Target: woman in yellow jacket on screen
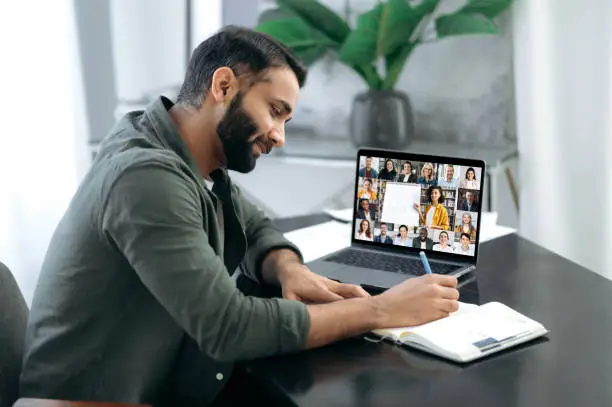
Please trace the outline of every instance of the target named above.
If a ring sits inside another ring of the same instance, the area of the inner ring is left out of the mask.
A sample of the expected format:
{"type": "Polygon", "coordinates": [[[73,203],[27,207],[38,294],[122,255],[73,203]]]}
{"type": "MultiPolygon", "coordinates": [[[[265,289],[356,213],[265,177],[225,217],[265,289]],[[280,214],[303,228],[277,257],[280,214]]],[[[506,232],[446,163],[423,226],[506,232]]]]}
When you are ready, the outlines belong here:
{"type": "Polygon", "coordinates": [[[377,193],[374,189],[372,184],[373,184],[372,180],[368,178],[366,178],[363,182],[363,188],[362,188],[358,191],[357,198],[362,199],[367,199],[371,201],[373,201],[377,199],[377,193]]]}
{"type": "Polygon", "coordinates": [[[429,228],[444,230],[449,230],[450,227],[447,209],[442,204],[443,197],[442,188],[439,186],[430,186],[427,193],[428,202],[423,213],[421,210],[421,206],[418,202],[414,204],[415,209],[418,211],[421,225],[424,225],[429,228]]]}

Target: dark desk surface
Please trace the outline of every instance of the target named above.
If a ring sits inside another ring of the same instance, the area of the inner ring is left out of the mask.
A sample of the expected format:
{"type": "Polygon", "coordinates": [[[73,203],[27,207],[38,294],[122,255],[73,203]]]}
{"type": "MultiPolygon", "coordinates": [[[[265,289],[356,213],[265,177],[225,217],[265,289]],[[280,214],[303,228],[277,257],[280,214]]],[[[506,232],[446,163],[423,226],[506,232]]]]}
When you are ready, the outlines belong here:
{"type": "MultiPolygon", "coordinates": [[[[551,331],[547,338],[467,365],[458,365],[409,349],[386,343],[374,343],[358,338],[298,354],[264,359],[250,366],[249,370],[258,381],[287,405],[310,406],[419,406],[454,407],[471,406],[517,407],[530,406],[612,406],[612,282],[515,235],[510,235],[483,244],[475,281],[462,289],[462,301],[484,303],[495,300],[504,303],[542,323],[551,331]]],[[[316,216],[277,221],[279,226],[286,231],[327,220],[326,216],[316,216]]]]}

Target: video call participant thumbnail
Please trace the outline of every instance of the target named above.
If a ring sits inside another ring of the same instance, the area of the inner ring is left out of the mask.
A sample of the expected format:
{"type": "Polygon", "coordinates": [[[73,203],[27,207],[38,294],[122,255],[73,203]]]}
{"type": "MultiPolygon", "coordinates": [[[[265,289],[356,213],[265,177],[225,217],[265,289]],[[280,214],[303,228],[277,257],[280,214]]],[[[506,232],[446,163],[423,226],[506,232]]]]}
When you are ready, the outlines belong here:
{"type": "Polygon", "coordinates": [[[414,208],[418,211],[421,225],[422,225],[435,229],[448,230],[450,226],[447,209],[442,205],[441,201],[443,201],[443,192],[441,186],[432,186],[428,188],[427,197],[428,202],[423,213],[420,203],[415,203],[414,208]]]}
{"type": "Polygon", "coordinates": [[[370,206],[369,201],[369,200],[365,198],[361,198],[359,204],[360,206],[358,210],[357,215],[358,219],[364,219],[370,221],[368,222],[373,222],[375,219],[375,212],[374,208],[370,206]]]}
{"type": "Polygon", "coordinates": [[[474,256],[474,250],[472,246],[470,244],[470,236],[466,233],[462,233],[460,238],[460,242],[458,246],[455,247],[454,252],[458,254],[474,256]]]}
{"type": "Polygon", "coordinates": [[[380,234],[375,237],[374,240],[375,243],[393,244],[393,240],[388,234],[387,228],[387,224],[385,223],[381,223],[380,228],[380,234]]]}
{"type": "Polygon", "coordinates": [[[437,183],[437,178],[436,180],[433,164],[429,163],[426,163],[423,167],[421,171],[421,176],[418,178],[417,183],[427,185],[436,185],[437,183]]]}
{"type": "Polygon", "coordinates": [[[465,194],[465,198],[458,209],[464,211],[474,212],[478,212],[479,208],[479,204],[476,200],[475,197],[475,193],[471,191],[466,191],[465,194]]]}
{"type": "Polygon", "coordinates": [[[371,227],[371,223],[367,220],[364,219],[359,222],[359,227],[356,234],[356,238],[360,240],[372,241],[373,240],[373,236],[371,227]]]}
{"type": "Polygon", "coordinates": [[[453,189],[457,189],[459,182],[458,178],[454,178],[454,169],[453,165],[449,164],[446,167],[444,176],[440,178],[437,184],[438,185],[444,188],[453,189]]]}
{"type": "Polygon", "coordinates": [[[362,187],[358,192],[358,198],[364,198],[368,199],[372,201],[377,199],[377,193],[374,189],[373,187],[373,183],[372,179],[368,178],[366,178],[363,182],[362,187]]]}
{"type": "Polygon", "coordinates": [[[475,189],[479,190],[480,188],[480,182],[476,177],[476,172],[473,167],[469,167],[466,172],[465,179],[462,180],[459,187],[463,189],[475,189]]]}
{"type": "Polygon", "coordinates": [[[398,245],[408,247],[410,247],[410,240],[407,235],[408,231],[408,229],[406,225],[401,225],[399,228],[399,233],[396,237],[394,241],[394,245],[398,245]]]}
{"type": "Polygon", "coordinates": [[[413,166],[411,162],[407,161],[403,163],[403,164],[401,172],[398,177],[397,181],[399,182],[406,183],[417,183],[418,177],[412,172],[413,170],[413,166]]]}
{"type": "Polygon", "coordinates": [[[471,240],[475,240],[476,236],[477,230],[472,221],[472,215],[468,212],[464,212],[461,217],[461,221],[456,224],[455,232],[459,234],[461,233],[465,233],[469,235],[471,240]]]}
{"type": "Polygon", "coordinates": [[[433,248],[434,243],[432,239],[428,237],[428,232],[427,228],[422,227],[419,231],[419,236],[414,238],[412,242],[412,247],[417,248],[429,250],[432,250],[433,248]]]}
{"type": "Polygon", "coordinates": [[[436,251],[453,253],[453,248],[450,243],[449,240],[449,236],[447,232],[445,231],[441,231],[439,237],[439,243],[438,243],[433,246],[433,250],[436,251]]]}
{"type": "Polygon", "coordinates": [[[373,161],[372,157],[366,157],[365,163],[365,167],[361,168],[359,171],[359,175],[360,177],[371,178],[376,178],[378,177],[378,173],[376,169],[372,168],[372,161],[373,161]]]}
{"type": "Polygon", "coordinates": [[[397,172],[395,169],[393,161],[391,159],[387,159],[383,168],[380,172],[378,178],[382,180],[394,181],[395,180],[397,176],[397,172]]]}

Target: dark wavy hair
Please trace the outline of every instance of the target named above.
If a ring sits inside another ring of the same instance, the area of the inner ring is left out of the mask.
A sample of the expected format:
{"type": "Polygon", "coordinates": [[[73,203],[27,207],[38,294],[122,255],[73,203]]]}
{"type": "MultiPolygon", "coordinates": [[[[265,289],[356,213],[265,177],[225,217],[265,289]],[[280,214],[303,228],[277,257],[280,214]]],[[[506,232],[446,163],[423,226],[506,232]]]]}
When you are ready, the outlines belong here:
{"type": "Polygon", "coordinates": [[[293,71],[301,88],[305,83],[307,75],[307,68],[293,53],[290,49],[269,35],[246,28],[231,25],[223,28],[199,44],[192,54],[186,72],[184,80],[177,97],[177,103],[190,106],[196,108],[200,108],[210,88],[215,71],[222,67],[229,67],[234,73],[238,77],[244,74],[252,74],[257,77],[267,69],[273,67],[288,67],[293,71]]]}
{"type": "Polygon", "coordinates": [[[433,190],[437,189],[440,193],[440,198],[438,202],[439,204],[444,198],[442,187],[438,186],[433,185],[435,186],[430,186],[427,193],[428,201],[431,202],[432,202],[432,198],[431,197],[433,190]]]}

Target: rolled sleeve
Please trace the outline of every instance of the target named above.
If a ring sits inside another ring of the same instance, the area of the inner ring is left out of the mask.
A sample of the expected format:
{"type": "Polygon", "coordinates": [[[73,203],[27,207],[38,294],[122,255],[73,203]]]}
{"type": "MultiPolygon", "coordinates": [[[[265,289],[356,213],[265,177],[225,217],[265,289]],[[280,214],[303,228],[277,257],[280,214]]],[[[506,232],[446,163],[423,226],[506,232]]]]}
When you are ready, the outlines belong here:
{"type": "MultiPolygon", "coordinates": [[[[144,285],[185,331],[196,340],[202,351],[218,361],[237,361],[296,351],[304,348],[310,324],[306,306],[298,301],[249,297],[240,292],[229,275],[223,262],[210,245],[207,233],[203,228],[204,216],[197,183],[177,169],[156,163],[148,163],[130,167],[122,173],[111,188],[101,218],[101,232],[125,257],[144,285]]],[[[270,239],[267,244],[279,244],[270,239]]]]}

